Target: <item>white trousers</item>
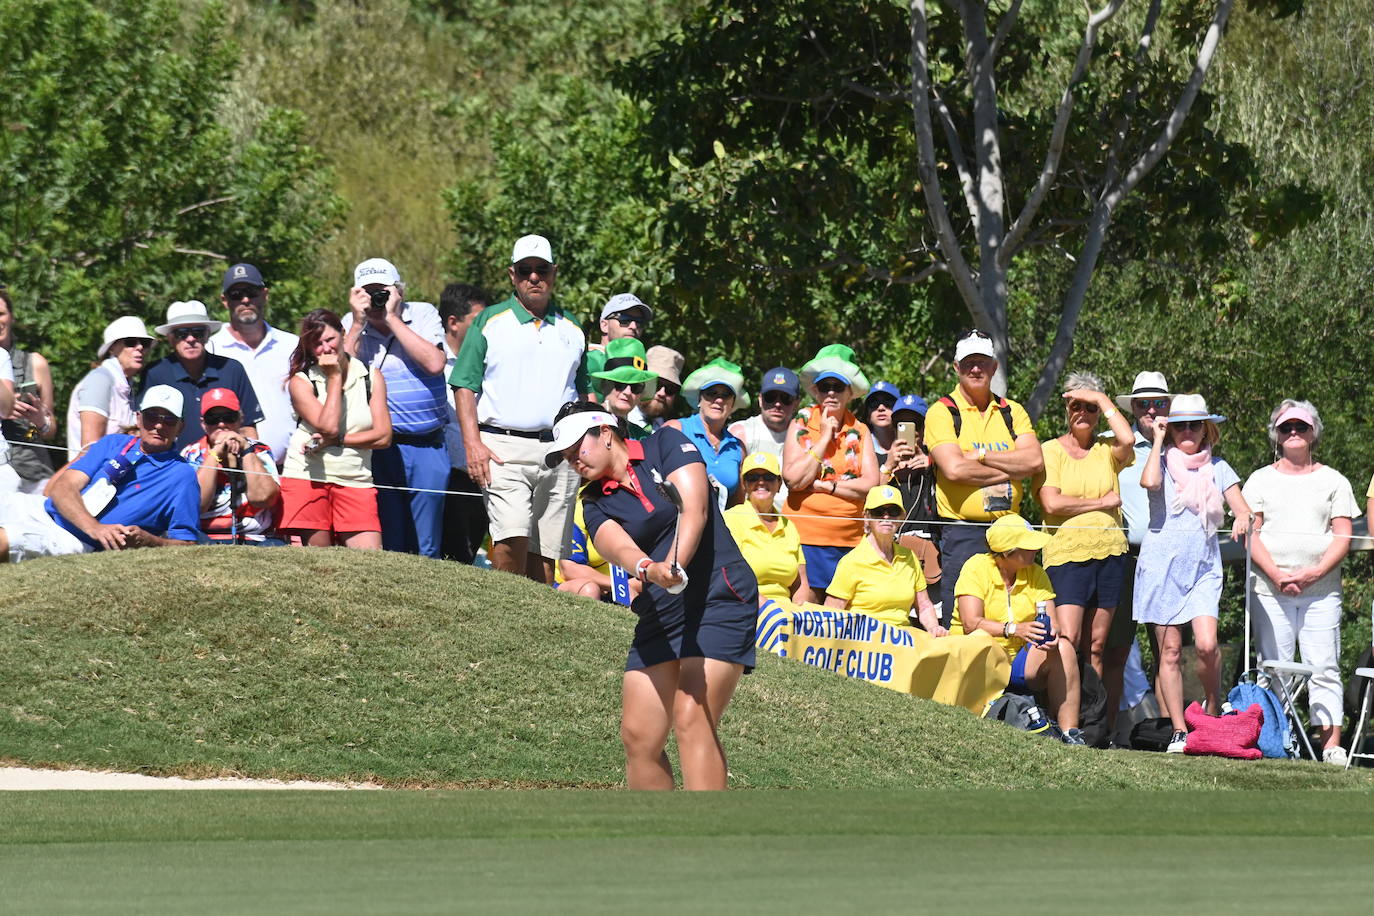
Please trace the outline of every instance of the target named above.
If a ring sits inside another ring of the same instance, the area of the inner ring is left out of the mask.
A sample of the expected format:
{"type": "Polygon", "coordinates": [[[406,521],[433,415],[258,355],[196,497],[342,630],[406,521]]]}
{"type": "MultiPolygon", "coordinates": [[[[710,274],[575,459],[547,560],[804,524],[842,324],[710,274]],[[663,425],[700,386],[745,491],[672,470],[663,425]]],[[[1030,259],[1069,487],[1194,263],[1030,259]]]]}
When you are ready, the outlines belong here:
{"type": "Polygon", "coordinates": [[[1259,611],[1254,620],[1262,660],[1293,661],[1296,643],[1303,663],[1318,668],[1308,687],[1310,716],[1313,725],[1340,726],[1343,714],[1343,694],[1339,667],[1342,596],[1340,592],[1318,596],[1263,595],[1256,592],[1254,598],[1259,611]]]}

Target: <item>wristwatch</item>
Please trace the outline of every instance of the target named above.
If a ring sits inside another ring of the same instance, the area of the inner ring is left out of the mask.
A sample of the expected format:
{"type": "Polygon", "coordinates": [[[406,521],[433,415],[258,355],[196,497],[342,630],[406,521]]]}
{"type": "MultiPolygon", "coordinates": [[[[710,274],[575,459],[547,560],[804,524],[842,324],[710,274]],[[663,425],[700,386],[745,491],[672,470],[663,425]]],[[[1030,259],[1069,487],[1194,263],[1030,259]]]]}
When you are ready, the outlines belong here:
{"type": "Polygon", "coordinates": [[[1013,621],[1008,621],[1004,623],[1003,630],[1003,634],[1004,638],[1010,638],[1014,636],[1016,632],[1016,628],[1017,624],[1013,621]]]}

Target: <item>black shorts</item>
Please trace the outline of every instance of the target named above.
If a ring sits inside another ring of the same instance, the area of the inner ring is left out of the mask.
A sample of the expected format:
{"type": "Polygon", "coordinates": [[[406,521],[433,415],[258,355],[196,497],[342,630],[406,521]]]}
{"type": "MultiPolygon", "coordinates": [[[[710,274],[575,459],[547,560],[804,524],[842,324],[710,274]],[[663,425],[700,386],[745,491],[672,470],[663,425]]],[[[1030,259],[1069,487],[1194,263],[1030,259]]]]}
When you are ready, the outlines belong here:
{"type": "Polygon", "coordinates": [[[1087,608],[1115,608],[1120,600],[1125,569],[1125,554],[1099,559],[1071,562],[1046,568],[1046,572],[1054,588],[1056,605],[1072,605],[1087,608]]]}
{"type": "Polygon", "coordinates": [[[755,641],[759,606],[756,580],[751,569],[742,563],[716,568],[703,589],[693,578],[684,594],[672,596],[656,585],[649,585],[631,607],[639,618],[624,670],[638,670],[677,659],[698,657],[714,659],[743,665],[747,674],[755,665],[755,641]]]}

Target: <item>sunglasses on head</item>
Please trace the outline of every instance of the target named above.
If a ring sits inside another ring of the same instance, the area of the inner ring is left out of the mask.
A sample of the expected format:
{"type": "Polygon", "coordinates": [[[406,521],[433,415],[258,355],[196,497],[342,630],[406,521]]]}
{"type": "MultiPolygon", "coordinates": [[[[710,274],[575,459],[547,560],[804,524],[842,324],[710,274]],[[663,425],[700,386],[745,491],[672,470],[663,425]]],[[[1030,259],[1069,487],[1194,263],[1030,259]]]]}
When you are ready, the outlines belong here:
{"type": "Polygon", "coordinates": [[[1185,420],[1176,422],[1172,421],[1168,424],[1176,429],[1187,430],[1199,430],[1204,429],[1205,421],[1201,420],[1185,420]]]}
{"type": "Polygon", "coordinates": [[[1280,433],[1286,435],[1305,433],[1312,429],[1311,425],[1303,421],[1297,420],[1292,420],[1280,424],[1277,428],[1280,433]]]}
{"type": "Polygon", "coordinates": [[[876,518],[901,518],[904,514],[902,509],[895,505],[884,505],[875,507],[868,512],[870,516],[876,518]]]}
{"type": "Polygon", "coordinates": [[[239,418],[239,414],[235,411],[227,409],[213,409],[204,415],[203,419],[205,424],[210,425],[230,424],[237,425],[239,418]]]}
{"type": "Polygon", "coordinates": [[[765,406],[772,406],[779,405],[786,406],[792,404],[795,398],[783,392],[771,391],[762,395],[761,399],[765,406]]]}
{"type": "Polygon", "coordinates": [[[838,380],[832,379],[827,379],[817,384],[817,390],[823,394],[832,394],[839,393],[845,390],[848,386],[838,380]]]}
{"type": "Polygon", "coordinates": [[[1100,405],[1093,403],[1078,401],[1071,401],[1067,408],[1072,412],[1076,412],[1080,411],[1095,414],[1100,411],[1100,405]]]}
{"type": "Polygon", "coordinates": [[[177,340],[184,340],[193,337],[202,341],[206,339],[208,334],[208,330],[207,326],[201,326],[190,326],[173,328],[171,331],[172,336],[177,340]]]}
{"type": "Polygon", "coordinates": [[[767,472],[751,472],[744,475],[743,480],[747,486],[754,486],[760,483],[770,483],[780,480],[777,476],[767,472]]]}
{"type": "Polygon", "coordinates": [[[515,273],[518,278],[526,278],[532,273],[536,274],[541,277],[547,277],[551,275],[554,269],[552,264],[544,263],[538,263],[522,262],[513,266],[515,273]]]}
{"type": "Polygon", "coordinates": [[[641,313],[634,310],[615,312],[607,316],[608,319],[614,320],[623,325],[627,325],[633,323],[643,327],[647,325],[650,321],[641,313]]]}
{"type": "Polygon", "coordinates": [[[1157,410],[1166,410],[1170,404],[1170,398],[1137,398],[1133,400],[1133,405],[1140,410],[1147,410],[1153,408],[1157,410]]]}

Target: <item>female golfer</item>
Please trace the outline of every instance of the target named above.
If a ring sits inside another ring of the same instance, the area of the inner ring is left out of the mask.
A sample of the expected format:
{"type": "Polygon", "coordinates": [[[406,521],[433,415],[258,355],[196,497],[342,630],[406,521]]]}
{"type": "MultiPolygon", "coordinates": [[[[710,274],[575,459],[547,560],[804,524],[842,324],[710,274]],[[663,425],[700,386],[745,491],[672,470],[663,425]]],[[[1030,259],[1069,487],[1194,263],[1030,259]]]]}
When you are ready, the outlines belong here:
{"type": "Polygon", "coordinates": [[[705,465],[694,444],[678,430],[663,427],[643,442],[625,439],[615,417],[593,404],[580,404],[556,423],[546,462],[552,467],[566,459],[588,484],[582,491],[587,532],[601,555],[635,575],[645,585],[631,607],[639,618],[623,681],[621,734],[626,754],[627,783],[631,789],[673,789],[674,775],[665,750],[670,729],[676,733],[685,789],[725,789],[727,760],[717,735],[718,725],[742,674],[753,667],[758,596],[755,576],[741,555],[711,495],[705,465]],[[680,513],[667,494],[674,488],[680,497],[680,513]]]}

